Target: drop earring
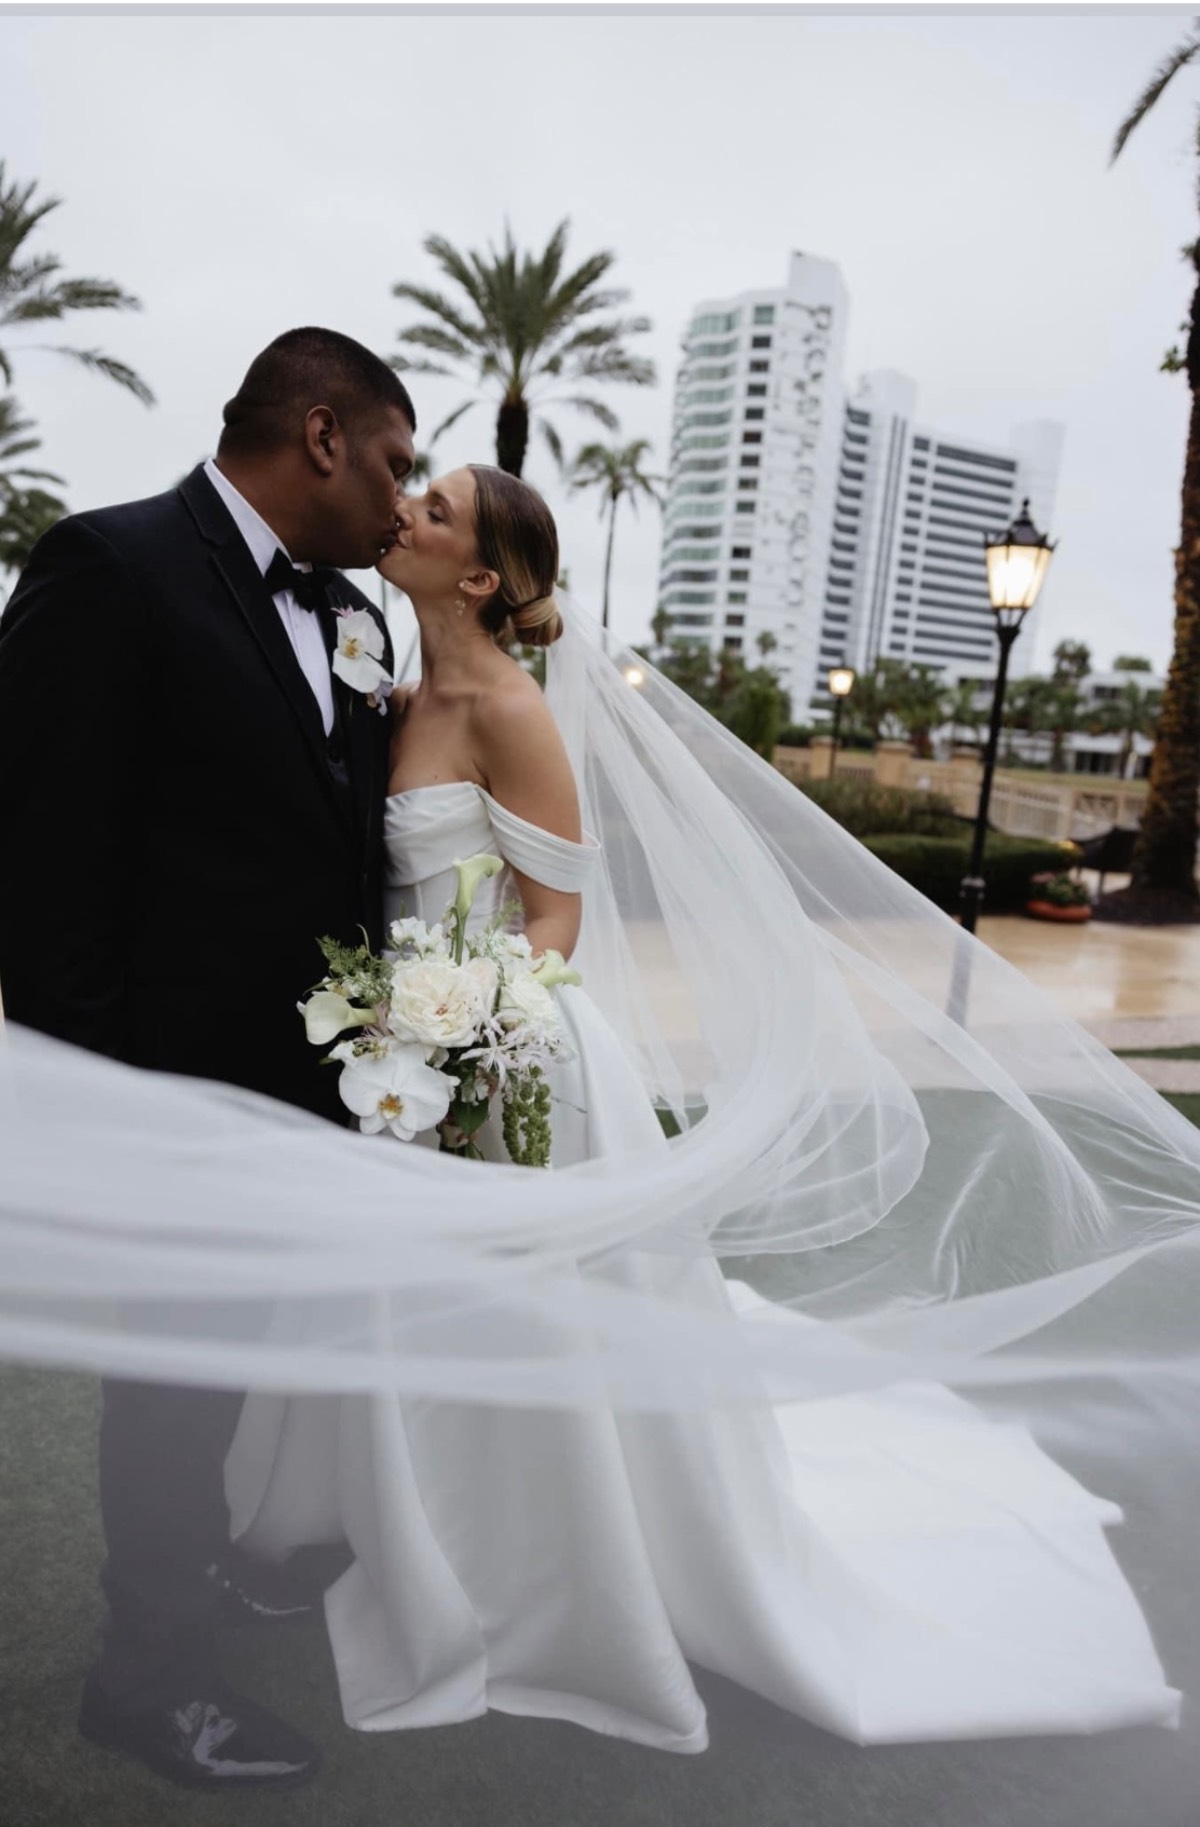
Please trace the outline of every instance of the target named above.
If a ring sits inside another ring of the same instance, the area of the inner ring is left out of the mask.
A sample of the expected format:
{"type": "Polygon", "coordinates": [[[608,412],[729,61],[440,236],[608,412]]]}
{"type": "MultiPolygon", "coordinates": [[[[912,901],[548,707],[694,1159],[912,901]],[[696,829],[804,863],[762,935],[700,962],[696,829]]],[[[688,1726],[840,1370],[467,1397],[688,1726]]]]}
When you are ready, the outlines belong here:
{"type": "Polygon", "coordinates": [[[456,614],[461,618],[465,612],[466,604],[464,597],[459,593],[456,598],[456,614]]]}

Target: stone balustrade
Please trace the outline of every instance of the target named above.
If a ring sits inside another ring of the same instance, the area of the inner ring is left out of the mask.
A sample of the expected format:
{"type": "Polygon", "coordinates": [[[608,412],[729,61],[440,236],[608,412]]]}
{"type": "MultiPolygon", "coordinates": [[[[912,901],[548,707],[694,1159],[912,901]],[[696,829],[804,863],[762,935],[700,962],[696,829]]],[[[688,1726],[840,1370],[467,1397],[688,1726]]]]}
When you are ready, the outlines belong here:
{"type": "MultiPolygon", "coordinates": [[[[1147,790],[1145,780],[1123,781],[1100,775],[1055,774],[998,768],[993,781],[989,821],[997,828],[1016,835],[1058,840],[1087,838],[1114,826],[1134,828],[1139,824],[1147,790]]],[[[971,818],[977,809],[982,767],[975,751],[957,751],[944,761],[918,758],[907,741],[882,740],[873,751],[838,749],[836,775],[874,780],[881,785],[936,792],[950,799],[959,813],[971,818]]],[[[774,763],[787,777],[796,781],[829,779],[833,739],[816,735],[808,748],[778,747],[774,763]]]]}

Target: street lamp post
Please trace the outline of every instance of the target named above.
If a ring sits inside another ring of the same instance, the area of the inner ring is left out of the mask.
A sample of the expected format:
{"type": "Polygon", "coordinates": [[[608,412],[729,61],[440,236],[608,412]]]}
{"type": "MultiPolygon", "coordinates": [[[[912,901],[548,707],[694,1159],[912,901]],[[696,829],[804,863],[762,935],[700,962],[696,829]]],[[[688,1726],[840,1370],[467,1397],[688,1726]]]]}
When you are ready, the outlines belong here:
{"type": "Polygon", "coordinates": [[[1020,513],[1003,534],[984,537],[989,593],[996,623],[999,651],[988,736],[968,871],[961,885],[961,926],[973,934],[986,885],[982,874],[990,799],[1001,725],[1010,652],[1026,617],[1037,601],[1055,546],[1047,536],[1038,532],[1029,515],[1029,502],[1025,499],[1020,513]]]}
{"type": "Polygon", "coordinates": [[[855,685],[856,674],[854,669],[843,664],[829,670],[827,680],[828,690],[834,701],[834,712],[829,773],[831,779],[835,771],[841,718],[844,701],[855,685]]]}

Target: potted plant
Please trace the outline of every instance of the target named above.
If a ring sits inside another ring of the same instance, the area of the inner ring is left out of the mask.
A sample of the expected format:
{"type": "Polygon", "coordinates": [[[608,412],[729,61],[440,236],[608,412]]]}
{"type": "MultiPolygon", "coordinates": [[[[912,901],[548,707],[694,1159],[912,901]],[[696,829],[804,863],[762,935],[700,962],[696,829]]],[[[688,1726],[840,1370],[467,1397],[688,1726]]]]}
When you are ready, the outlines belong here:
{"type": "Polygon", "coordinates": [[[1086,887],[1065,872],[1046,872],[1033,875],[1030,880],[1030,894],[1026,904],[1026,912],[1032,917],[1057,921],[1078,923],[1090,920],[1092,913],[1092,907],[1086,887]]]}

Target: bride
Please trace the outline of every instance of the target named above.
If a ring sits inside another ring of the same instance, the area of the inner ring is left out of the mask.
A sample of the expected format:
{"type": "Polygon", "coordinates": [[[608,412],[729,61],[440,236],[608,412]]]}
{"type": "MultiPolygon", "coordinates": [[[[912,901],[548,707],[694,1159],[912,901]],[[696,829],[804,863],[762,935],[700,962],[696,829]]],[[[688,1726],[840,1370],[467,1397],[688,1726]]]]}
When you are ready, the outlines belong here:
{"type": "MultiPolygon", "coordinates": [[[[859,1743],[1079,1731],[1175,1721],[1179,1704],[1104,1533],[1122,1512],[1063,1471],[1021,1426],[1000,1424],[931,1377],[840,1373],[799,1404],[740,1403],[705,1400],[698,1356],[689,1365],[698,1393],[652,1412],[621,1399],[619,1352],[611,1392],[516,1405],[381,1386],[333,1394],[255,1394],[248,1398],[226,1470],[235,1532],[251,1554],[277,1560],[306,1545],[347,1540],[354,1558],[325,1601],[346,1721],[368,1731],[465,1721],[490,1709],[568,1721],[669,1751],[703,1751],[707,1724],[689,1664],[709,1669],[859,1743]]],[[[1009,1321],[988,1319],[1013,1276],[978,1271],[979,1239],[1004,1215],[1002,1250],[1017,1260],[1035,1247],[1019,1199],[1021,1166],[1034,1158],[1067,1205],[1074,1183],[1040,1110],[1006,1089],[992,1130],[972,1137],[960,1184],[925,1147],[925,1114],[984,1071],[960,1022],[938,1038],[889,990],[872,955],[865,887],[849,878],[861,915],[849,991],[828,959],[849,952],[817,894],[809,897],[817,941],[762,961],[761,984],[739,966],[737,1011],[722,1004],[721,949],[739,943],[712,872],[738,855],[745,831],[686,768],[720,763],[724,733],[696,723],[672,764],[681,775],[648,837],[636,827],[644,802],[666,792],[636,684],[599,671],[554,598],[559,552],[551,513],[533,489],[498,470],[471,465],[402,504],[399,539],[378,568],[410,598],[421,632],[421,681],[396,689],[384,841],[388,916],[438,920],[454,893],[454,860],[491,850],[506,864],[473,908],[474,925],[517,897],[530,950],[575,954],[584,986],[559,992],[570,1052],[553,1070],[553,1170],[560,1170],[565,1238],[586,1205],[588,1162],[629,1161],[629,1186],[673,1186],[707,1130],[747,1137],[719,1166],[726,1193],[720,1237],[703,1247],[679,1198],[660,1233],[644,1219],[557,1269],[560,1305],[473,1315],[500,1378],[572,1360],[572,1333],[604,1327],[603,1291],[702,1323],[740,1319],[794,1351],[844,1312],[849,1288],[918,1292],[917,1255],[928,1252],[1003,1344],[1009,1321]],[[804,1315],[767,1303],[791,1250],[803,1251],[804,1315]],[[772,1006],[794,1008],[788,1056],[761,1058],[772,1006]],[[547,695],[507,651],[514,642],[552,650],[547,695]],[[685,937],[696,920],[714,948],[698,972],[685,937]],[[912,1193],[930,1159],[936,1169],[928,1219],[912,1193]],[[643,774],[622,797],[614,783],[633,765],[643,774]],[[642,837],[640,876],[623,853],[642,837]],[[599,697],[613,699],[598,733],[599,697]]],[[[373,1297],[380,1344],[421,1324],[398,1281],[373,1297]]],[[[745,893],[796,895],[782,850],[745,893]]],[[[982,973],[974,983],[976,1029],[1004,1042],[982,973]]],[[[858,1345],[873,1362],[898,1343],[887,1312],[858,1345]]],[[[546,1210],[555,1188],[509,1167],[516,1213],[524,1184],[546,1210]]],[[[1049,1271],[1081,1272],[1067,1242],[1045,1241],[1049,1271]]],[[[689,1211],[716,1170],[699,1155],[689,1211]]],[[[481,1137],[491,1162],[507,1158],[490,1120],[481,1137]]],[[[445,1353],[462,1354],[447,1305],[445,1353]]],[[[662,716],[685,715],[660,682],[662,716]]]]}

